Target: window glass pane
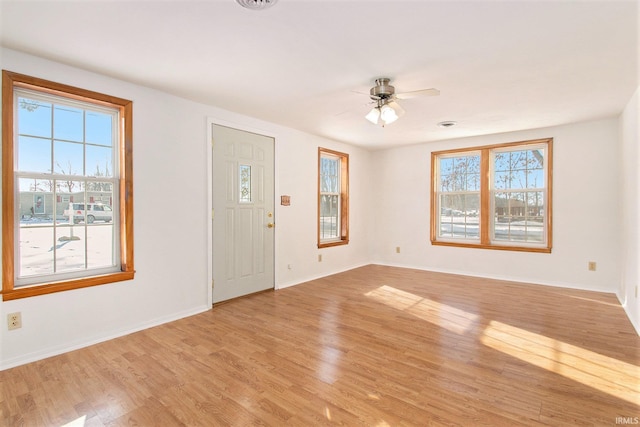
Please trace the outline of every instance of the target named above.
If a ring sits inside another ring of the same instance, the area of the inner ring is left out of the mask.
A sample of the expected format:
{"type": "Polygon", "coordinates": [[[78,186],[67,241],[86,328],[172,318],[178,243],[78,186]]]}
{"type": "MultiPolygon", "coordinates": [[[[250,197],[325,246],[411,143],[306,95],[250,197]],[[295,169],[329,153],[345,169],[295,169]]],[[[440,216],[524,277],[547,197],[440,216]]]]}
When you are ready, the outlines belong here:
{"type": "Polygon", "coordinates": [[[46,139],[21,136],[20,135],[18,143],[18,150],[17,154],[18,158],[18,171],[44,173],[51,173],[51,141],[46,139]]]}
{"type": "Polygon", "coordinates": [[[86,228],[81,225],[68,225],[56,227],[56,240],[54,256],[55,258],[55,272],[59,273],[82,270],[86,268],[86,228]]]}
{"type": "Polygon", "coordinates": [[[112,134],[113,130],[113,119],[111,115],[90,111],[86,111],[86,135],[85,139],[87,143],[112,147],[113,146],[112,142],[113,138],[112,134]]]}
{"type": "Polygon", "coordinates": [[[245,165],[240,165],[239,168],[239,192],[240,190],[239,198],[239,202],[243,203],[247,203],[252,201],[251,185],[251,166],[245,165]]]}
{"type": "Polygon", "coordinates": [[[543,165],[544,149],[535,149],[533,150],[521,150],[509,152],[499,152],[495,154],[494,161],[494,188],[499,189],[511,189],[544,188],[544,169],[543,165]]]}
{"type": "Polygon", "coordinates": [[[453,171],[453,158],[441,158],[440,161],[440,174],[443,175],[448,175],[452,173],[453,171]]]}
{"type": "Polygon", "coordinates": [[[102,177],[113,177],[113,149],[109,147],[96,146],[92,145],[85,145],[85,162],[86,174],[87,176],[102,177]]]}
{"type": "MultiPolygon", "coordinates": [[[[56,189],[57,193],[61,195],[67,195],[70,202],[82,202],[84,199],[84,191],[85,185],[83,181],[79,181],[71,179],[66,180],[63,179],[55,181],[56,189]]],[[[65,205],[65,210],[67,207],[65,205]]]]}
{"type": "Polygon", "coordinates": [[[321,157],[321,164],[320,176],[321,192],[323,193],[339,193],[339,159],[335,158],[321,157]]]}
{"type": "Polygon", "coordinates": [[[526,170],[521,169],[517,169],[512,171],[510,182],[510,188],[515,189],[521,189],[526,188],[526,178],[527,174],[526,170]]]}
{"type": "Polygon", "coordinates": [[[466,187],[467,191],[479,191],[480,189],[480,173],[471,173],[466,175],[466,187]]]}
{"type": "Polygon", "coordinates": [[[18,214],[21,221],[27,220],[31,222],[35,221],[52,220],[54,206],[52,190],[53,184],[52,180],[30,179],[23,178],[19,180],[18,207],[18,214]]]}
{"type": "Polygon", "coordinates": [[[35,100],[25,97],[18,97],[18,109],[17,113],[18,119],[18,131],[19,135],[37,136],[46,138],[50,138],[52,134],[51,111],[51,104],[35,100]]]}
{"type": "Polygon", "coordinates": [[[527,188],[544,188],[545,184],[544,173],[543,169],[533,169],[528,171],[527,180],[527,188]]]}
{"type": "Polygon", "coordinates": [[[479,171],[480,159],[479,155],[450,158],[440,158],[440,191],[445,192],[468,191],[477,191],[480,184],[480,175],[479,171]]]}
{"type": "Polygon", "coordinates": [[[81,109],[63,105],[55,105],[54,110],[54,139],[80,142],[84,141],[84,115],[81,109]]]}
{"type": "Polygon", "coordinates": [[[18,228],[19,249],[20,255],[19,262],[16,266],[20,276],[25,277],[37,275],[50,274],[54,272],[54,252],[55,240],[53,227],[42,226],[42,224],[31,222],[26,222],[21,220],[19,230],[18,228]]]}
{"type": "Polygon", "coordinates": [[[87,268],[99,268],[110,267],[116,265],[116,261],[114,257],[113,242],[114,229],[112,223],[108,224],[103,224],[87,227],[87,268]]]}
{"type": "Polygon", "coordinates": [[[470,156],[466,158],[466,162],[467,168],[466,173],[471,174],[479,174],[480,172],[480,158],[479,154],[474,156],[470,156]]]}
{"type": "Polygon", "coordinates": [[[324,195],[319,199],[321,200],[320,209],[320,235],[321,239],[330,239],[339,237],[339,195],[324,195]]]}
{"type": "Polygon", "coordinates": [[[495,153],[494,166],[494,171],[497,172],[507,171],[511,170],[509,161],[510,159],[510,155],[507,151],[506,153],[502,152],[495,153]]]}
{"type": "Polygon", "coordinates": [[[440,237],[458,238],[465,239],[479,239],[479,218],[480,194],[442,194],[440,197],[440,226],[439,233],[440,237]]]}
{"type": "Polygon", "coordinates": [[[495,199],[494,232],[494,236],[495,240],[511,241],[516,242],[544,242],[544,192],[526,191],[524,192],[496,192],[495,199]]]}
{"type": "Polygon", "coordinates": [[[54,141],[54,171],[56,174],[71,175],[84,175],[83,149],[83,144],[73,143],[58,141],[54,141]]]}

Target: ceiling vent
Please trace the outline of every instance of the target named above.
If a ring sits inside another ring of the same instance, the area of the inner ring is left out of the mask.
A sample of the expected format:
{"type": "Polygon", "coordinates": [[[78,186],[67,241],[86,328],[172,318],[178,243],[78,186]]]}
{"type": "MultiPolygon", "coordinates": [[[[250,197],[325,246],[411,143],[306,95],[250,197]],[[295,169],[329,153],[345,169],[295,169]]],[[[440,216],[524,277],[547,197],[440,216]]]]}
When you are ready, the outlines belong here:
{"type": "Polygon", "coordinates": [[[447,128],[455,126],[458,123],[455,121],[443,121],[436,124],[440,127],[447,128]]]}
{"type": "Polygon", "coordinates": [[[255,10],[261,10],[266,9],[274,5],[278,0],[235,0],[238,4],[248,9],[255,10]]]}

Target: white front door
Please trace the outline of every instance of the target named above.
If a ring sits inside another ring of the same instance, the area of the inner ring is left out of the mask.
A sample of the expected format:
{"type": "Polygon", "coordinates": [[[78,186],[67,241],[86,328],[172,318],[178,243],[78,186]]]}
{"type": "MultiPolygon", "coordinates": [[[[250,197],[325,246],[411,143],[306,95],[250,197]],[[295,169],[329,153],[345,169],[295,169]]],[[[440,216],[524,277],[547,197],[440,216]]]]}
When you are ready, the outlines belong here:
{"type": "Polygon", "coordinates": [[[213,124],[213,170],[212,197],[214,213],[213,218],[213,303],[230,299],[268,289],[274,289],[274,138],[213,124]]]}

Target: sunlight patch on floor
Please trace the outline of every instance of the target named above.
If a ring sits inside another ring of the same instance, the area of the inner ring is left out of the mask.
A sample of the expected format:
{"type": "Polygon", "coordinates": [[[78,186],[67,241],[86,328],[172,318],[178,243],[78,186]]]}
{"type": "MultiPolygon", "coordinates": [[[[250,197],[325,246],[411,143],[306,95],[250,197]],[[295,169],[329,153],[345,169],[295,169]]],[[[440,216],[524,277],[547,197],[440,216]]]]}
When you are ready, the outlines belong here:
{"type": "Polygon", "coordinates": [[[491,321],[485,330],[480,340],[486,346],[536,366],[629,402],[640,405],[640,367],[576,346],[513,326],[496,321],[491,321]]]}
{"type": "Polygon", "coordinates": [[[331,412],[329,408],[327,407],[325,407],[325,418],[326,416],[327,420],[331,421],[332,420],[331,416],[331,412]]]}
{"type": "Polygon", "coordinates": [[[590,303],[596,303],[605,305],[613,307],[619,307],[620,305],[619,303],[615,302],[614,303],[603,301],[598,299],[582,297],[578,296],[568,295],[569,298],[577,299],[589,302],[590,303]]]}
{"type": "Polygon", "coordinates": [[[86,415],[84,415],[60,427],[84,427],[85,425],[86,419],[86,415]]]}
{"type": "Polygon", "coordinates": [[[384,285],[365,294],[365,296],[372,298],[379,302],[412,315],[455,333],[462,334],[472,328],[479,316],[449,305],[416,295],[387,285],[384,285]]]}
{"type": "Polygon", "coordinates": [[[337,349],[327,346],[323,346],[321,352],[322,352],[322,356],[316,369],[317,378],[328,384],[333,384],[338,378],[338,371],[337,366],[341,359],[342,353],[337,349]]]}

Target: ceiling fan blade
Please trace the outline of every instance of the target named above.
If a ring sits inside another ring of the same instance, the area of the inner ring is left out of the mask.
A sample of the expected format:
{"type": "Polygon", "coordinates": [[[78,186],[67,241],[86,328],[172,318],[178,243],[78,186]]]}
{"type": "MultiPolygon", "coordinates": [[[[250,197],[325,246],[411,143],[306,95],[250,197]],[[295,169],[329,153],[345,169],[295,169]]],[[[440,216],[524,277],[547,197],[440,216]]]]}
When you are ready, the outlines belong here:
{"type": "Polygon", "coordinates": [[[400,93],[396,93],[395,96],[398,99],[408,99],[421,96],[438,96],[440,93],[439,89],[431,88],[429,89],[425,89],[419,90],[400,93]]]}

